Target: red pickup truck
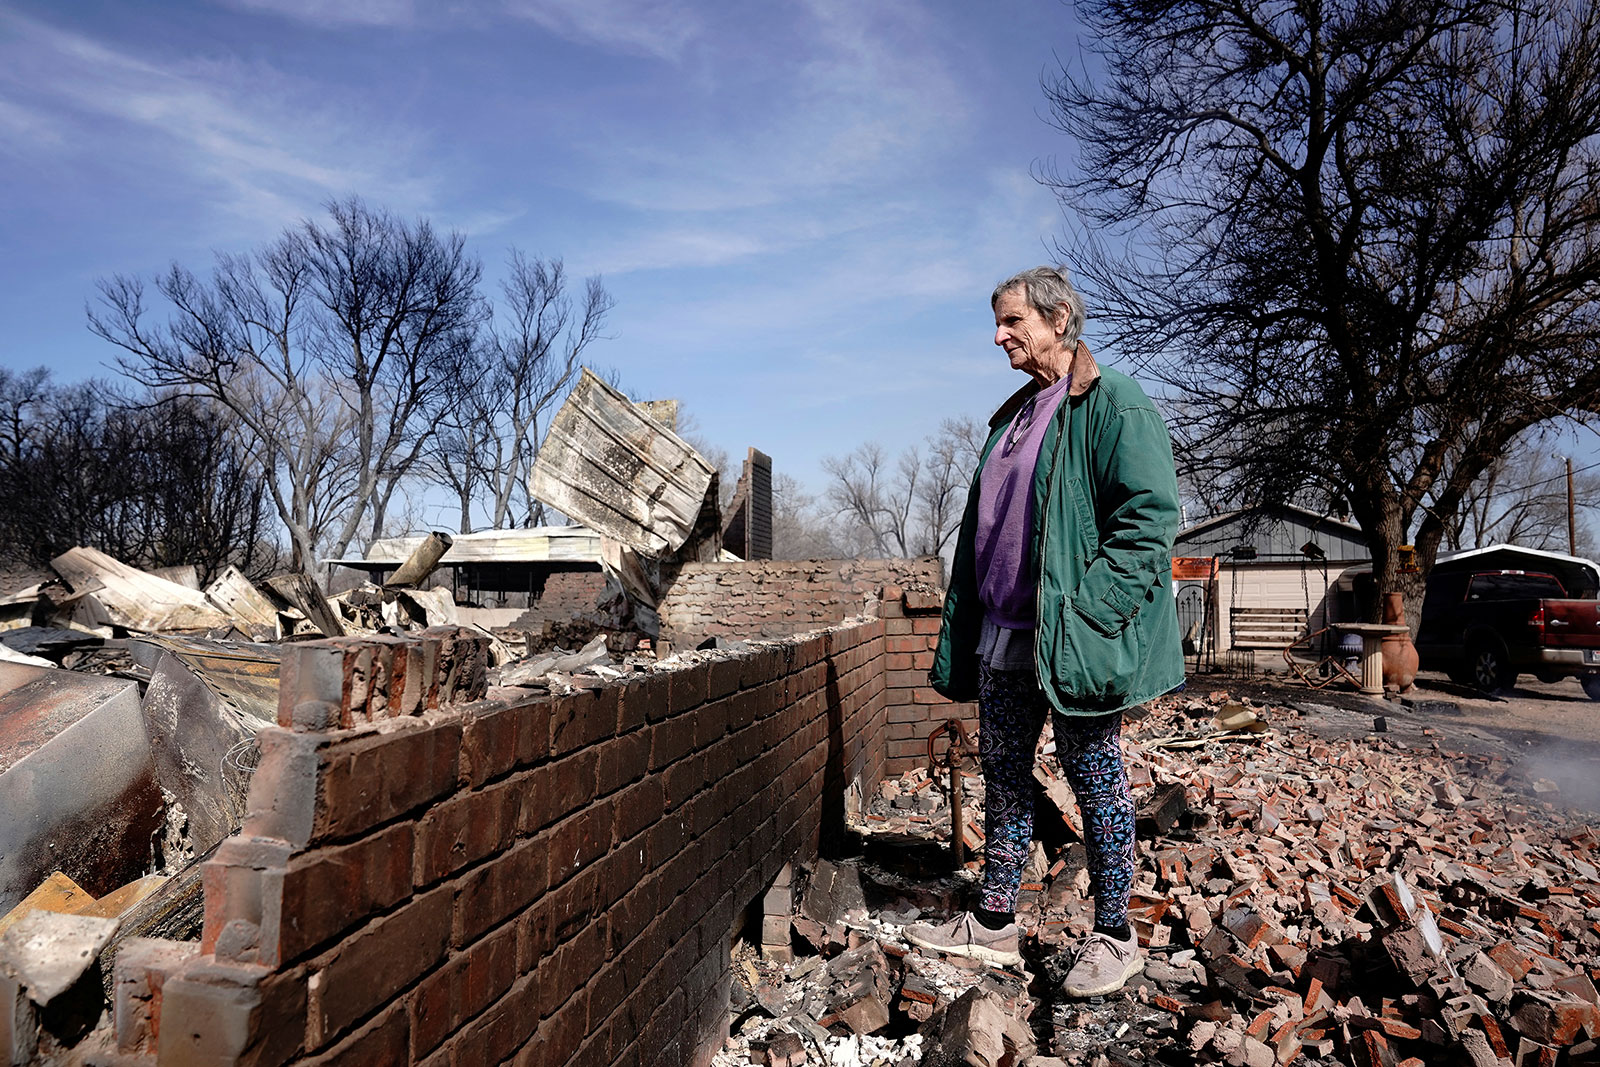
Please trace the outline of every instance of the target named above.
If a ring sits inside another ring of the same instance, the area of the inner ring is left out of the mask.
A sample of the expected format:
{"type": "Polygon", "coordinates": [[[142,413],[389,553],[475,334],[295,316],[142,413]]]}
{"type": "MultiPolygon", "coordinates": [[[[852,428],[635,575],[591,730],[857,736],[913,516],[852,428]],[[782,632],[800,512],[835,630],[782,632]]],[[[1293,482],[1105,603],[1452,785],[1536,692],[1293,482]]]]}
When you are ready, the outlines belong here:
{"type": "Polygon", "coordinates": [[[1454,680],[1491,692],[1511,688],[1520,672],[1532,673],[1543,682],[1576,676],[1589,696],[1600,701],[1600,600],[1568,598],[1564,586],[1552,574],[1504,570],[1434,574],[1428,580],[1416,642],[1422,668],[1445,670],[1454,680]]]}

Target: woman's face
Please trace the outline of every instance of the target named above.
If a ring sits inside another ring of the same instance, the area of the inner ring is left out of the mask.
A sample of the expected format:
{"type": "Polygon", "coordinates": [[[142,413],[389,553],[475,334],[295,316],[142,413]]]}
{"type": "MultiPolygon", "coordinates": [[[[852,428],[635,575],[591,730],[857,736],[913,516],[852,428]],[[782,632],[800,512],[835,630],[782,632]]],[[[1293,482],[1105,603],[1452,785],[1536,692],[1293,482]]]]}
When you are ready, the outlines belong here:
{"type": "Polygon", "coordinates": [[[1022,287],[1016,287],[1002,293],[994,308],[996,327],[994,343],[1004,349],[1013,368],[1026,373],[1045,384],[1057,380],[1066,373],[1068,353],[1060,343],[1060,331],[1065,328],[1066,309],[1057,309],[1057,323],[1047,319],[1028,301],[1022,287]]]}

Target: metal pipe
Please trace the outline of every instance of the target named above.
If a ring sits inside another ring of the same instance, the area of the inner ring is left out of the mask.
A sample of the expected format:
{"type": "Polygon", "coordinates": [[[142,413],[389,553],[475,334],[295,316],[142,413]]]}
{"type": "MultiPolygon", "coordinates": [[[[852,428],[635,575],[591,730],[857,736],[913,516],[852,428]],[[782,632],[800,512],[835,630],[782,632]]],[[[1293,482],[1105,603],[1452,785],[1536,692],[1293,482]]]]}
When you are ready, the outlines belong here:
{"type": "Polygon", "coordinates": [[[965,756],[976,751],[960,719],[949,719],[930,733],[927,744],[930,776],[937,781],[937,771],[942,767],[948,770],[948,791],[951,814],[951,846],[956,868],[964,867],[966,856],[963,802],[960,778],[960,766],[965,756]],[[936,741],[940,734],[948,735],[949,741],[943,756],[936,754],[936,741]]]}

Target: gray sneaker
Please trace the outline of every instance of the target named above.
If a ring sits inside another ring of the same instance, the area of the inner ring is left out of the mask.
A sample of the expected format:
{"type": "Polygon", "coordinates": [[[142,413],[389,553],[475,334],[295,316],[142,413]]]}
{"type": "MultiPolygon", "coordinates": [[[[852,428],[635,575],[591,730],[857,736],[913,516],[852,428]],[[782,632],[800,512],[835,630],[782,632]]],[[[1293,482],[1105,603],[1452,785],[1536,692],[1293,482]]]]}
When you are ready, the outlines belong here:
{"type": "Polygon", "coordinates": [[[951,920],[938,925],[916,924],[907,928],[906,937],[912,944],[946,954],[971,958],[1001,966],[1021,966],[1022,960],[1019,949],[1018,927],[1014,922],[998,930],[988,930],[969,912],[963,911],[951,920]]]}
{"type": "Polygon", "coordinates": [[[1092,932],[1079,947],[1074,961],[1063,982],[1063,992],[1070,997],[1089,997],[1107,994],[1121,989],[1128,979],[1140,973],[1144,967],[1144,956],[1139,947],[1137,936],[1130,934],[1128,941],[1119,941],[1102,933],[1092,932]]]}

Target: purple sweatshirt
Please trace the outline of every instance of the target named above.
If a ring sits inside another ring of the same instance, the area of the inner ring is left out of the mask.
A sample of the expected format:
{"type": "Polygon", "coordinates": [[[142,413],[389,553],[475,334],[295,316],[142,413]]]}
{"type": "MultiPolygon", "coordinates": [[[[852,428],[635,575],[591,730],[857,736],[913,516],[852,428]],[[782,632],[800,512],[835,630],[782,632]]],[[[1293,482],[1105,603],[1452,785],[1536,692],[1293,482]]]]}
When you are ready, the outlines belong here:
{"type": "Polygon", "coordinates": [[[1046,427],[1070,389],[1070,374],[1038,392],[1019,410],[986,461],[980,477],[975,556],[980,601],[990,622],[1009,629],[1032,630],[1036,624],[1035,586],[1028,573],[1029,553],[1033,513],[1032,482],[1046,427]]]}

